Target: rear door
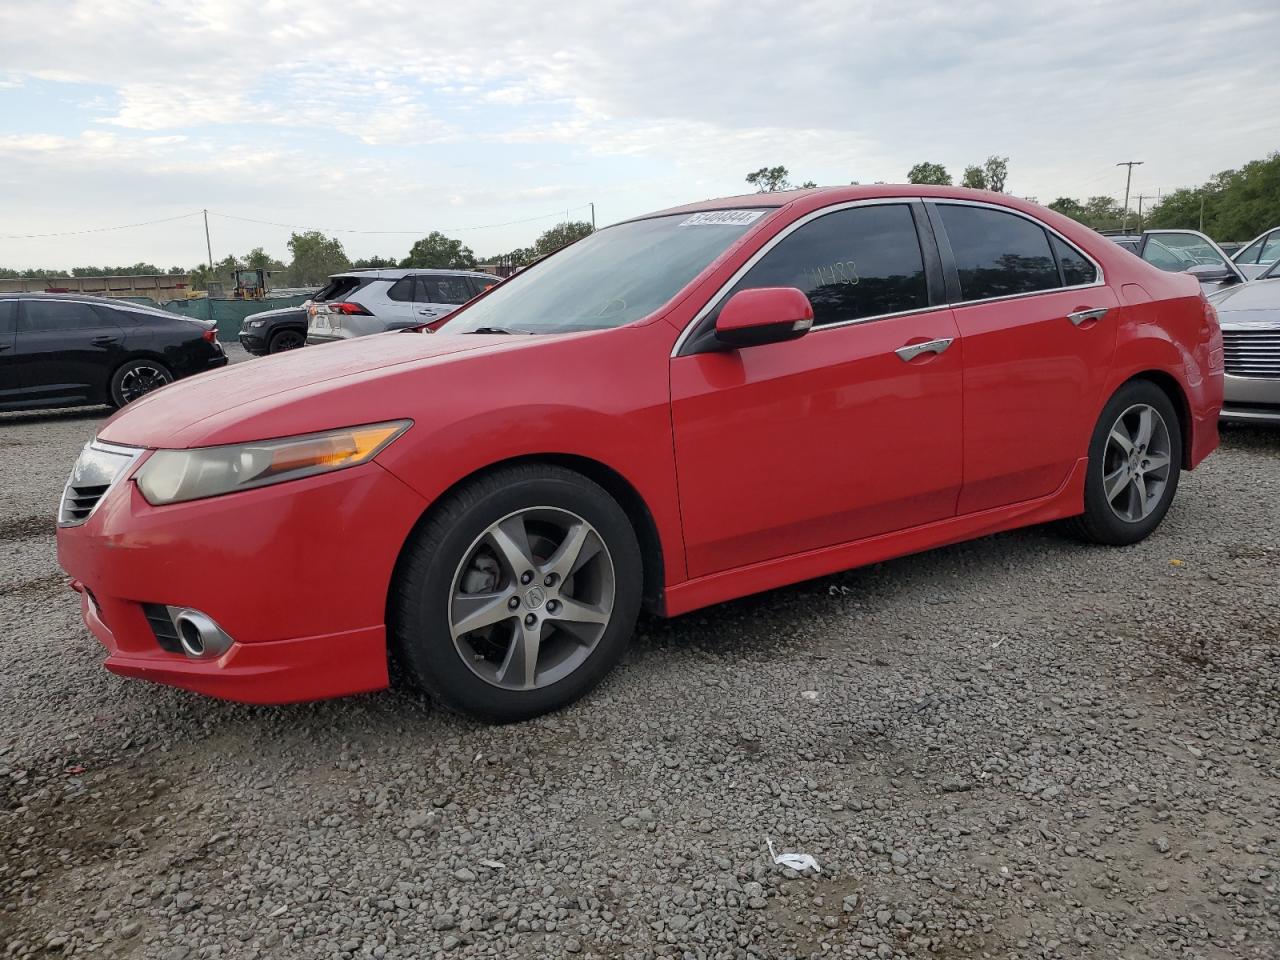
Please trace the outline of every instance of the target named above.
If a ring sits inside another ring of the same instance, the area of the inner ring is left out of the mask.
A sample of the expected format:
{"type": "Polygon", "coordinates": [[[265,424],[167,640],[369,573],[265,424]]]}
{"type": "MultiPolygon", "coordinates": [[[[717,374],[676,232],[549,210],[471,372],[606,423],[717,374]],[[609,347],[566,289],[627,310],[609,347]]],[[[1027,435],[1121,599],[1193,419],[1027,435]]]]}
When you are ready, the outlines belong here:
{"type": "Polygon", "coordinates": [[[42,402],[107,402],[109,379],[124,358],[124,331],[113,319],[110,311],[82,301],[46,299],[20,300],[15,353],[18,357],[19,379],[26,398],[42,402]]]}
{"type": "Polygon", "coordinates": [[[472,298],[473,294],[469,279],[462,275],[435,274],[419,277],[420,286],[418,322],[429,322],[444,317],[472,298]]]}
{"type": "Polygon", "coordinates": [[[957,508],[962,515],[1053,494],[1066,480],[1079,459],[1087,455],[1088,442],[1116,348],[1120,308],[1116,296],[1103,282],[1100,268],[1086,254],[1030,217],[1003,207],[967,202],[940,201],[929,204],[948,278],[956,320],[964,346],[964,485],[957,508]]]}

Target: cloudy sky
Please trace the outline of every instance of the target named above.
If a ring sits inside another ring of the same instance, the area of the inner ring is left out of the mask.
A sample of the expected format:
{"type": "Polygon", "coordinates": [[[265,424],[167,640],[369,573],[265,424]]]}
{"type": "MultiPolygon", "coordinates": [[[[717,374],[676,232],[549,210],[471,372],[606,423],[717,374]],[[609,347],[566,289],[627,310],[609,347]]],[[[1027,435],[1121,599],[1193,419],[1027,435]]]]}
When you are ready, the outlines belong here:
{"type": "Polygon", "coordinates": [[[1010,156],[1009,192],[1041,199],[1124,192],[1122,160],[1137,159],[1133,192],[1167,191],[1280,149],[1280,113],[1270,106],[1280,45],[1280,7],[1270,3],[1141,2],[1027,2],[611,0],[444,4],[354,0],[173,2],[29,0],[0,5],[0,266],[151,262],[190,265],[205,259],[205,239],[200,218],[67,237],[23,237],[179,217],[208,207],[215,258],[259,246],[283,258],[290,225],[337,229],[350,255],[404,255],[415,234],[443,228],[485,255],[523,245],[564,215],[586,219],[593,200],[601,224],[679,202],[741,192],[747,170],[784,163],[798,182],[902,181],[916,160],[942,161],[954,174],[993,153],[1010,156]]]}

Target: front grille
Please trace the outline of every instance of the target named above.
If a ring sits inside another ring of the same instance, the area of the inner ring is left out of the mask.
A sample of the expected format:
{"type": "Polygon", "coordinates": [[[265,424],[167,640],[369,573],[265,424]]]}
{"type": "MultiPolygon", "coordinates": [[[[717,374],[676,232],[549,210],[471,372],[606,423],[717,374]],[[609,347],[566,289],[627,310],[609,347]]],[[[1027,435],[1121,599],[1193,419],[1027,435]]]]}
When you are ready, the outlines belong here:
{"type": "Polygon", "coordinates": [[[1227,374],[1240,377],[1271,378],[1280,379],[1280,330],[1267,330],[1223,331],[1224,347],[1224,367],[1227,374]]]}
{"type": "Polygon", "coordinates": [[[109,488],[110,484],[90,484],[92,485],[76,486],[68,485],[65,492],[60,519],[64,523],[79,523],[86,519],[109,488]]]}
{"type": "Polygon", "coordinates": [[[143,603],[142,608],[145,616],[160,647],[168,652],[179,653],[183,652],[176,629],[166,605],[143,603]]]}

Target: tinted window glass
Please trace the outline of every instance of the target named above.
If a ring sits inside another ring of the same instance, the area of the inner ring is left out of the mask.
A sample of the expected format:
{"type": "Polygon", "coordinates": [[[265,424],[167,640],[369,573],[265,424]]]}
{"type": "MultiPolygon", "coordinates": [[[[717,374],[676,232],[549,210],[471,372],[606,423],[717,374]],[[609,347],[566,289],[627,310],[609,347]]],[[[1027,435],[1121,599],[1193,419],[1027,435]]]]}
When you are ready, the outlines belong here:
{"type": "Polygon", "coordinates": [[[940,204],[939,209],[958,268],[962,298],[967,301],[1025,293],[1056,288],[1060,285],[1057,271],[1044,228],[1031,221],[1016,215],[981,207],[940,204]]]}
{"type": "Polygon", "coordinates": [[[1097,277],[1096,268],[1076,250],[1056,236],[1051,235],[1051,243],[1061,265],[1066,286],[1094,283],[1097,277]]]}
{"type": "Polygon", "coordinates": [[[16,307],[16,301],[8,300],[0,300],[0,337],[6,336],[11,334],[15,331],[17,310],[16,307]]]}
{"type": "Polygon", "coordinates": [[[473,296],[467,278],[460,276],[437,276],[426,278],[427,286],[430,296],[428,302],[450,304],[463,304],[473,296]]]}
{"type": "Polygon", "coordinates": [[[22,315],[22,326],[24,330],[70,330],[96,328],[110,325],[110,321],[100,317],[89,303],[60,301],[28,300],[23,302],[22,315]]]}
{"type": "Polygon", "coordinates": [[[356,277],[335,277],[328,281],[313,298],[315,302],[336,301],[342,300],[350,294],[369,282],[356,277]]]}
{"type": "Polygon", "coordinates": [[[1163,269],[1169,270],[1184,271],[1193,266],[1204,264],[1226,266],[1223,257],[1204,239],[1191,233],[1162,233],[1151,235],[1143,252],[1143,258],[1163,269]],[[1181,265],[1171,266],[1176,261],[1181,265]]]}
{"type": "Polygon", "coordinates": [[[1250,245],[1237,253],[1233,259],[1238,263],[1251,264],[1256,264],[1266,238],[1265,237],[1251,243],[1250,245]]]}
{"type": "Polygon", "coordinates": [[[806,224],[782,240],[737,283],[729,295],[744,289],[780,286],[800,288],[809,298],[815,311],[815,326],[923,308],[929,305],[923,260],[910,209],[904,204],[866,206],[833,212],[806,224]]]}
{"type": "Polygon", "coordinates": [[[413,300],[414,286],[414,279],[410,277],[406,277],[392,284],[387,292],[388,298],[394,301],[401,302],[408,302],[413,300]]]}
{"type": "Polygon", "coordinates": [[[470,277],[469,281],[474,292],[474,295],[479,295],[497,284],[500,280],[483,277],[470,277]]]}

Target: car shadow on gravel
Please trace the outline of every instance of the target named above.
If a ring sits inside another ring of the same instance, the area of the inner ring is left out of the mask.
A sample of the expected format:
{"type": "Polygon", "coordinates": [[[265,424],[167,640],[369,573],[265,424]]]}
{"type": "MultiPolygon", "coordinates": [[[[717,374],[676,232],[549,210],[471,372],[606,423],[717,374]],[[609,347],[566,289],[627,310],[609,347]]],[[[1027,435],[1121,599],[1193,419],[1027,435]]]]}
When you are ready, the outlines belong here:
{"type": "Polygon", "coordinates": [[[84,407],[45,409],[33,411],[15,411],[0,413],[0,429],[7,426],[30,425],[44,423],[54,423],[81,420],[104,419],[114,411],[105,405],[84,407]]]}

